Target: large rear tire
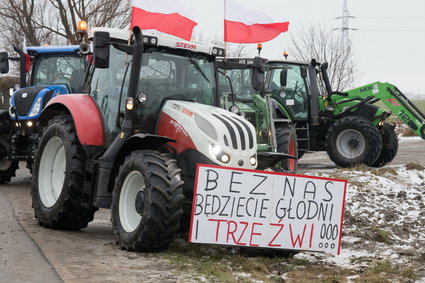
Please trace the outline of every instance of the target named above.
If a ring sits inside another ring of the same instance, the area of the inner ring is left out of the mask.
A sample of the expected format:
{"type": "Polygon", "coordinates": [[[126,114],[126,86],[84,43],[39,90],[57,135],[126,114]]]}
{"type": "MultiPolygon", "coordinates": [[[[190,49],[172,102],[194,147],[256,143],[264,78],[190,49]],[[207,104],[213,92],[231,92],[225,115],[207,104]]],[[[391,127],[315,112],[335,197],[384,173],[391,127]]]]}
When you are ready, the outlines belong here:
{"type": "Polygon", "coordinates": [[[124,249],[130,251],[142,251],[151,252],[163,250],[173,241],[180,228],[180,219],[183,213],[183,182],[181,178],[181,170],[176,166],[176,161],[167,154],[163,154],[153,151],[138,150],[132,153],[125,161],[121,167],[114,187],[111,217],[113,233],[118,244],[124,249]]]}
{"type": "Polygon", "coordinates": [[[379,130],[369,121],[361,117],[349,116],[337,120],[329,129],[326,136],[327,142],[327,152],[331,160],[337,165],[341,167],[348,167],[363,164],[370,166],[377,160],[382,148],[382,138],[379,130]]]}
{"type": "MultiPolygon", "coordinates": [[[[286,123],[288,124],[283,124],[276,127],[276,134],[277,146],[278,152],[285,153],[296,157],[296,159],[286,159],[278,163],[277,165],[282,170],[286,172],[296,172],[298,168],[298,148],[296,130],[294,125],[290,123],[286,123]]],[[[275,170],[279,168],[273,168],[275,170]]]]}
{"type": "Polygon", "coordinates": [[[380,154],[378,158],[372,165],[374,167],[381,167],[391,162],[395,157],[397,153],[399,145],[397,136],[395,132],[395,125],[392,125],[388,123],[384,123],[380,131],[382,136],[383,146],[380,154]]]}
{"type": "Polygon", "coordinates": [[[0,160],[0,184],[4,184],[10,182],[12,177],[16,177],[16,171],[19,167],[18,165],[18,161],[11,161],[6,157],[1,157],[0,160]]]}
{"type": "Polygon", "coordinates": [[[85,208],[81,206],[83,194],[82,192],[86,157],[83,148],[78,140],[74,124],[71,116],[60,116],[50,120],[41,138],[36,156],[34,161],[32,185],[32,197],[35,216],[39,221],[41,225],[48,228],[61,229],[78,230],[87,227],[88,223],[93,220],[94,213],[98,208],[85,208]]]}

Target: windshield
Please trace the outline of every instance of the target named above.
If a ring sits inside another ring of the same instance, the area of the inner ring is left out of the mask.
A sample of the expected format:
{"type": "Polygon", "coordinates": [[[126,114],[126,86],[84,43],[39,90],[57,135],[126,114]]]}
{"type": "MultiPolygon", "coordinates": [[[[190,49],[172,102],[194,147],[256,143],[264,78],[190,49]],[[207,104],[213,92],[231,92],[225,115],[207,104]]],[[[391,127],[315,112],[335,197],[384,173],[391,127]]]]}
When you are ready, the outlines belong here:
{"type": "Polygon", "coordinates": [[[215,84],[213,63],[209,61],[206,57],[193,54],[188,52],[186,55],[165,53],[155,51],[144,54],[139,82],[138,91],[146,94],[148,98],[149,106],[155,107],[159,107],[162,100],[167,98],[189,100],[205,104],[213,105],[215,101],[215,84]]]}
{"type": "Polygon", "coordinates": [[[270,79],[268,89],[272,93],[272,97],[282,104],[287,109],[294,119],[299,120],[306,120],[308,116],[309,101],[308,96],[308,88],[305,86],[308,85],[308,79],[302,76],[301,68],[307,68],[303,65],[287,64],[272,64],[273,67],[270,71],[270,79]]]}
{"type": "Polygon", "coordinates": [[[73,56],[49,56],[47,57],[38,57],[35,62],[33,74],[33,85],[49,85],[62,84],[67,85],[69,91],[74,93],[78,92],[82,92],[82,88],[85,72],[85,63],[84,58],[73,56]]]}
{"type": "MultiPolygon", "coordinates": [[[[142,124],[145,132],[153,132],[156,125],[156,121],[162,104],[165,100],[170,99],[193,101],[204,104],[211,105],[215,104],[216,83],[214,73],[214,63],[207,56],[190,52],[183,52],[180,50],[172,51],[168,50],[156,49],[154,51],[149,50],[144,53],[142,59],[142,64],[138,87],[138,93],[144,93],[147,99],[143,106],[136,111],[143,119],[142,124]]],[[[129,74],[127,74],[125,86],[128,86],[129,74]]]]}
{"type": "MultiPolygon", "coordinates": [[[[228,75],[231,80],[234,94],[235,95],[235,99],[240,100],[247,100],[245,99],[251,100],[253,95],[255,94],[255,90],[252,87],[251,77],[252,77],[251,73],[251,69],[233,69],[229,70],[221,70],[228,75]]],[[[220,92],[220,96],[229,95],[230,93],[230,88],[228,80],[226,79],[224,75],[220,74],[219,77],[220,92]]]]}

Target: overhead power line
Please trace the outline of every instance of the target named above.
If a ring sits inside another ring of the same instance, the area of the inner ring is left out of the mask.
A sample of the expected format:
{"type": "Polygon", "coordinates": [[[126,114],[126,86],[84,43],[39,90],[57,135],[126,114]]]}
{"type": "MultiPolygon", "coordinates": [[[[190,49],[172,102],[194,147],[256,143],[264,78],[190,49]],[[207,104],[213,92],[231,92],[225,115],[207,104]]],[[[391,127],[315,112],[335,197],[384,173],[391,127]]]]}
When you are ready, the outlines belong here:
{"type": "Polygon", "coordinates": [[[341,27],[339,28],[334,28],[334,30],[340,30],[343,34],[343,36],[344,38],[348,38],[348,34],[350,30],[357,30],[357,29],[349,27],[349,19],[354,18],[355,18],[355,16],[351,16],[349,12],[348,7],[347,0],[344,0],[343,3],[343,11],[342,16],[336,17],[337,20],[341,19],[342,23],[341,27]]]}

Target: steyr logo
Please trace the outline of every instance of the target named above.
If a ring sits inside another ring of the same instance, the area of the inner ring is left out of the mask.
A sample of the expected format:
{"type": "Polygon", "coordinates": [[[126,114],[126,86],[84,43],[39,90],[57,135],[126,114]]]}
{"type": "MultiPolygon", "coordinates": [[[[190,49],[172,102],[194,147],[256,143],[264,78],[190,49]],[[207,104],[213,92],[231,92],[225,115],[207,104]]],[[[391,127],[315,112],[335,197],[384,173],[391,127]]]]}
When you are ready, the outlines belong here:
{"type": "Polygon", "coordinates": [[[195,44],[191,44],[180,42],[176,42],[176,47],[181,48],[189,49],[194,50],[196,49],[196,45],[195,44]]]}
{"type": "Polygon", "coordinates": [[[181,112],[185,114],[190,117],[194,116],[193,115],[193,112],[192,112],[189,110],[185,108],[183,108],[181,112]]]}

